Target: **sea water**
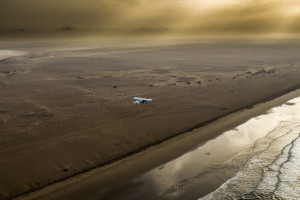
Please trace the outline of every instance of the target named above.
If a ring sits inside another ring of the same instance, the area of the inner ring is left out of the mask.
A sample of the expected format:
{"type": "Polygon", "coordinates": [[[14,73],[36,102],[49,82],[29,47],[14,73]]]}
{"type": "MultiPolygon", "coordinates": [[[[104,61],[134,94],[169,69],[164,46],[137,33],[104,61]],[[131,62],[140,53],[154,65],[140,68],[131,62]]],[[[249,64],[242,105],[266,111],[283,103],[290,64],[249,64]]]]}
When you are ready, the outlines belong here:
{"type": "Polygon", "coordinates": [[[250,131],[264,136],[257,139],[251,147],[244,150],[226,162],[232,165],[235,163],[242,163],[241,167],[237,174],[212,193],[200,199],[290,199],[300,199],[300,110],[300,98],[295,98],[283,105],[272,109],[266,114],[250,120],[236,129],[241,133],[250,131]]]}

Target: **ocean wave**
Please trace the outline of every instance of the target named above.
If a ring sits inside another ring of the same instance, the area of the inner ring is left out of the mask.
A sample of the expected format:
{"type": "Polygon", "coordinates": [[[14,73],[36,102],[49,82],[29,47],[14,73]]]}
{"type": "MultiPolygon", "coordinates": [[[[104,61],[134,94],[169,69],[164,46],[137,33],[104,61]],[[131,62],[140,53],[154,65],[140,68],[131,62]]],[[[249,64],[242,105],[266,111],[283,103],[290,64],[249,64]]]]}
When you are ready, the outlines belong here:
{"type": "Polygon", "coordinates": [[[300,115],[299,111],[300,105],[300,98],[297,98],[280,107],[272,109],[268,114],[260,119],[267,121],[268,118],[281,117],[275,128],[264,136],[256,140],[253,146],[241,152],[229,161],[233,165],[239,164],[240,169],[238,173],[215,191],[200,199],[203,199],[260,199],[300,199],[300,115]]]}

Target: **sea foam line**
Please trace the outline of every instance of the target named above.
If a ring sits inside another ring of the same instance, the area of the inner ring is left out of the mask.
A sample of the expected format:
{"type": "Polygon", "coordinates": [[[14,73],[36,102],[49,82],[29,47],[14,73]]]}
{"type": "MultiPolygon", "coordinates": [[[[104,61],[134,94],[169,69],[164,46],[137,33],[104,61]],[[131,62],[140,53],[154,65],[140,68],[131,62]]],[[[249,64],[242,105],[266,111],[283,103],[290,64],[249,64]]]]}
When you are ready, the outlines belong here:
{"type": "Polygon", "coordinates": [[[300,129],[300,98],[296,98],[283,105],[272,109],[271,109],[268,114],[257,117],[257,119],[266,120],[267,123],[269,118],[278,118],[276,127],[271,131],[255,141],[250,153],[247,157],[246,163],[234,177],[226,182],[214,192],[202,198],[203,199],[253,199],[262,198],[285,199],[298,199],[300,196],[300,187],[299,183],[300,171],[300,141],[299,137],[300,129]],[[291,171],[297,176],[292,177],[291,171]],[[266,141],[270,143],[264,147],[266,141]],[[292,184],[289,182],[293,179],[292,184]],[[292,167],[294,170],[289,169],[292,167]],[[296,192],[289,191],[291,190],[296,192]]]}

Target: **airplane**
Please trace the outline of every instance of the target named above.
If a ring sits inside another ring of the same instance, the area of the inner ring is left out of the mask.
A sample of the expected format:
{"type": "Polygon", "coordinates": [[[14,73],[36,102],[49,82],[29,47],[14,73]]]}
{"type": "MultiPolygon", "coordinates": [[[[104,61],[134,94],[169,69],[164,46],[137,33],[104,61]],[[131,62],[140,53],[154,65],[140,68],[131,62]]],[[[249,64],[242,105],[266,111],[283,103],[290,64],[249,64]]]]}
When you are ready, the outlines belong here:
{"type": "Polygon", "coordinates": [[[141,104],[146,103],[147,105],[147,102],[153,101],[153,99],[143,98],[138,97],[134,97],[132,98],[136,101],[132,102],[136,104],[141,104]]]}

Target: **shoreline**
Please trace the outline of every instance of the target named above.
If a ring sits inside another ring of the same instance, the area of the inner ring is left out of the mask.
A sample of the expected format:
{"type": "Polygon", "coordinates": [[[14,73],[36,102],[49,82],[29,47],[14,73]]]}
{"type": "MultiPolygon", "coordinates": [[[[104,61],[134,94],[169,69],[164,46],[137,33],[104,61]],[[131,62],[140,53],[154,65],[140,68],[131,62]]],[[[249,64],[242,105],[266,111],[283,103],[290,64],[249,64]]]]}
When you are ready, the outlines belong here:
{"type": "Polygon", "coordinates": [[[241,151],[229,160],[228,164],[243,163],[236,174],[213,192],[200,199],[202,200],[213,199],[224,199],[229,196],[235,199],[245,198],[248,199],[257,199],[258,197],[264,199],[298,199],[299,195],[299,184],[297,180],[293,178],[298,172],[297,162],[299,161],[299,137],[300,126],[299,121],[300,117],[299,113],[300,109],[300,96],[292,99],[280,106],[272,108],[268,113],[251,119],[239,127],[237,131],[243,132],[249,135],[259,136],[250,148],[241,151]],[[294,191],[293,193],[286,193],[287,188],[294,191]],[[256,128],[251,130],[251,126],[256,128]]]}
{"type": "MultiPolygon", "coordinates": [[[[299,91],[300,85],[296,85],[296,86],[280,92],[269,97],[246,106],[240,109],[235,110],[227,114],[216,117],[189,129],[178,133],[164,139],[151,144],[119,157],[111,160],[103,164],[99,165],[65,178],[59,180],[47,185],[12,198],[23,199],[29,199],[36,198],[50,194],[55,193],[55,191],[60,190],[74,183],[78,183],[80,181],[85,180],[90,176],[99,172],[97,171],[105,171],[115,167],[126,162],[132,162],[132,160],[139,159],[144,156],[143,154],[152,154],[161,149],[173,149],[172,155],[168,154],[167,158],[159,158],[159,160],[170,160],[171,157],[175,157],[182,154],[186,151],[195,148],[196,145],[202,144],[216,137],[225,131],[235,127],[236,126],[259,114],[262,114],[271,108],[284,103],[293,97],[299,96],[300,92],[299,91]],[[210,130],[205,130],[206,134],[193,135],[193,131],[197,129],[208,129],[210,130]],[[190,145],[180,145],[185,147],[178,148],[179,144],[176,144],[180,140],[182,142],[190,145]],[[198,140],[194,140],[195,136],[198,140]],[[178,146],[174,148],[171,146],[178,146]]],[[[149,169],[149,166],[143,166],[149,169]]],[[[160,161],[156,160],[157,164],[160,161]]]]}

